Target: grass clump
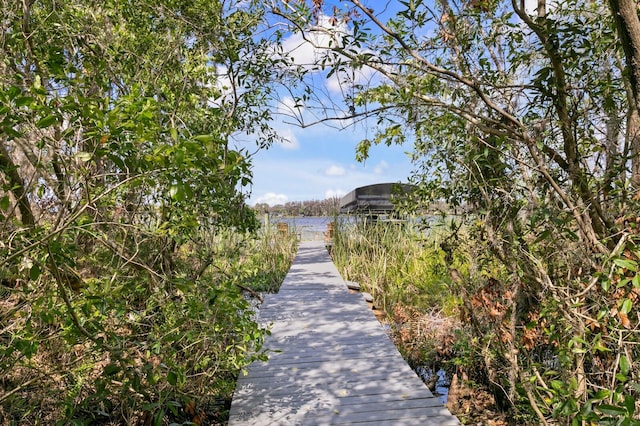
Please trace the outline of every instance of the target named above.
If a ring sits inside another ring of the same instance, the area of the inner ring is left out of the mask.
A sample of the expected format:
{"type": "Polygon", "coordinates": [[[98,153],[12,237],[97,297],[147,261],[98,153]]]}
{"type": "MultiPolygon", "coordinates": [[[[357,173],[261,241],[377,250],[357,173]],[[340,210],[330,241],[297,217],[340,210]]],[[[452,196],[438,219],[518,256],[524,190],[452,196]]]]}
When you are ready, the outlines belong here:
{"type": "Polygon", "coordinates": [[[431,311],[435,307],[441,307],[448,314],[454,314],[460,302],[456,292],[451,290],[457,287],[454,270],[468,270],[468,264],[455,248],[449,253],[442,249],[440,243],[445,237],[446,224],[444,222],[425,231],[410,222],[392,221],[378,221],[365,219],[350,223],[345,221],[339,222],[335,235],[332,257],[346,280],[359,282],[365,291],[371,293],[377,304],[389,314],[393,313],[394,307],[398,304],[431,311]]]}

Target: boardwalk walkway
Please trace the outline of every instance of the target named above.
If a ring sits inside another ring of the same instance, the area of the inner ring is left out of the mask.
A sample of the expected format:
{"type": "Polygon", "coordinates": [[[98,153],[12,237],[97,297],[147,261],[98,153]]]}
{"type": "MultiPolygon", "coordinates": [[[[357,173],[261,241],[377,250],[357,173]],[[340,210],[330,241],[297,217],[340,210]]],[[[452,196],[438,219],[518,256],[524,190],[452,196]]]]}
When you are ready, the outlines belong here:
{"type": "Polygon", "coordinates": [[[257,362],[251,365],[247,376],[239,378],[231,408],[229,425],[305,425],[346,424],[404,425],[458,425],[458,421],[427,388],[416,374],[404,361],[363,299],[360,294],[350,294],[321,242],[306,242],[301,244],[295,260],[278,293],[267,296],[260,312],[260,322],[273,323],[272,335],[266,338],[266,347],[280,352],[272,353],[268,362],[257,362]]]}

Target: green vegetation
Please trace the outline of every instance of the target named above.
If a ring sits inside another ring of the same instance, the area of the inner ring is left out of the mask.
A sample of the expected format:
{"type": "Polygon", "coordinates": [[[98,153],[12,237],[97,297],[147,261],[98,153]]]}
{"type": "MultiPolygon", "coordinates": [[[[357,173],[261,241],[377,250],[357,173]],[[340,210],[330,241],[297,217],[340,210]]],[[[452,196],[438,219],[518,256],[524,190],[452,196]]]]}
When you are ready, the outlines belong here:
{"type": "Polygon", "coordinates": [[[288,268],[293,246],[266,235],[256,241],[257,219],[245,205],[245,189],[251,182],[251,152],[232,148],[235,135],[254,134],[261,149],[278,139],[269,126],[271,116],[268,104],[275,86],[285,81],[285,59],[272,54],[279,41],[254,37],[264,18],[259,2],[179,1],[160,0],[88,2],[84,1],[22,1],[0,1],[0,388],[0,424],[165,424],[172,422],[214,423],[223,415],[238,372],[252,360],[266,356],[261,344],[265,331],[259,328],[240,288],[273,289],[288,268]]]}
{"type": "Polygon", "coordinates": [[[403,213],[421,212],[437,204],[466,213],[427,239],[396,225],[372,225],[339,242],[336,253],[347,269],[346,276],[364,283],[411,335],[421,325],[410,320],[429,308],[459,314],[464,325],[439,348],[421,347],[422,356],[448,356],[466,381],[487,387],[499,409],[518,422],[637,425],[640,406],[640,23],[635,0],[537,2],[537,10],[526,10],[524,1],[478,0],[399,1],[380,13],[355,0],[337,2],[168,0],[111,1],[0,1],[0,416],[14,423],[68,424],[188,421],[201,424],[229,394],[235,373],[256,357],[262,357],[262,335],[239,289],[274,290],[287,266],[293,243],[251,237],[259,222],[245,204],[245,189],[251,182],[251,149],[234,149],[233,139],[240,134],[255,137],[258,150],[279,139],[271,127],[272,103],[282,84],[295,99],[298,120],[375,120],[374,132],[357,147],[356,157],[364,161],[373,145],[412,144],[414,197],[399,208],[403,213]],[[291,32],[312,31],[311,41],[327,40],[315,66],[296,67],[281,53],[286,20],[291,32]],[[326,98],[303,78],[314,71],[340,82],[344,102],[326,98]],[[273,31],[266,29],[265,7],[283,19],[273,31]]]}
{"type": "MultiPolygon", "coordinates": [[[[456,307],[460,302],[450,290],[455,284],[450,277],[448,266],[445,260],[447,254],[440,248],[438,243],[445,235],[446,225],[440,225],[441,230],[436,228],[426,234],[417,227],[406,222],[395,222],[377,221],[367,217],[352,224],[338,220],[338,226],[334,236],[333,258],[345,279],[358,282],[373,296],[379,306],[389,313],[399,304],[412,306],[421,309],[429,309],[435,306],[446,307],[449,314],[456,312],[456,307]]],[[[454,266],[466,272],[468,265],[456,259],[454,266]]]]}
{"type": "MultiPolygon", "coordinates": [[[[36,279],[21,281],[13,288],[3,287],[3,349],[0,353],[4,390],[0,414],[7,421],[19,424],[59,424],[136,423],[162,424],[165,420],[210,423],[224,420],[237,375],[247,363],[267,356],[261,342],[265,332],[256,325],[248,302],[240,289],[263,290],[266,284],[271,290],[281,282],[295,253],[295,238],[263,234],[261,238],[229,230],[208,238],[211,264],[197,279],[178,274],[174,279],[159,287],[129,271],[114,279],[96,274],[76,290],[51,288],[44,273],[36,279]]],[[[203,269],[203,260],[188,246],[173,256],[176,271],[203,269]]],[[[104,250],[94,250],[94,256],[109,255],[104,250]]]]}
{"type": "Polygon", "coordinates": [[[316,200],[296,201],[288,202],[283,205],[270,206],[265,203],[258,203],[252,208],[259,214],[269,214],[279,216],[334,216],[339,213],[340,205],[340,198],[336,197],[320,200],[316,200]]]}
{"type": "MultiPolygon", "coordinates": [[[[458,278],[445,289],[460,297],[468,333],[456,342],[462,354],[459,370],[488,388],[500,409],[518,422],[574,424],[639,424],[640,402],[640,219],[640,55],[640,23],[636,1],[627,0],[605,2],[568,0],[528,2],[520,1],[410,0],[380,10],[359,0],[349,0],[336,5],[318,1],[295,9],[280,1],[281,17],[292,22],[292,30],[321,32],[331,41],[320,47],[324,54],[317,68],[341,81],[345,107],[336,113],[334,100],[304,92],[295,102],[326,113],[313,120],[375,120],[377,132],[361,142],[355,155],[364,161],[373,145],[411,144],[415,168],[410,182],[418,186],[413,199],[399,208],[405,213],[422,212],[436,201],[465,212],[459,227],[440,243],[447,269],[456,270],[458,278]],[[464,253],[466,268],[455,266],[456,257],[445,257],[452,246],[464,253]]],[[[372,258],[372,288],[379,298],[410,299],[397,293],[408,268],[377,256],[372,258]]],[[[380,236],[367,237],[354,243],[356,255],[390,255],[388,248],[371,248],[380,236]]],[[[426,289],[435,282],[429,277],[418,289],[426,289]]],[[[390,256],[405,263],[404,251],[390,256]]]]}
{"type": "MultiPolygon", "coordinates": [[[[457,386],[456,393],[464,391],[469,399],[478,399],[484,402],[451,404],[450,408],[464,421],[486,421],[488,417],[497,416],[504,421],[499,412],[510,412],[514,424],[538,422],[528,396],[530,383],[558,374],[571,357],[558,339],[566,334],[554,327],[553,320],[558,321],[557,301],[552,298],[540,301],[517,299],[523,305],[536,304],[528,310],[516,310],[510,303],[511,291],[517,291],[502,284],[509,275],[508,269],[489,255],[483,242],[470,232],[471,224],[462,225],[460,218],[432,222],[428,229],[420,229],[408,222],[396,221],[377,221],[367,218],[354,224],[339,222],[331,255],[345,279],[356,281],[375,297],[375,305],[384,309],[396,343],[406,360],[414,367],[426,367],[432,372],[443,369],[465,380],[457,386]],[[512,400],[507,399],[502,383],[508,382],[509,362],[519,357],[526,358],[539,377],[531,377],[530,382],[518,381],[512,400]],[[519,330],[512,326],[519,315],[526,315],[527,324],[519,330]],[[482,405],[488,412],[478,411],[482,405]]],[[[609,419],[634,424],[635,398],[623,393],[624,387],[620,384],[611,393],[600,390],[596,400],[590,401],[588,415],[601,421],[609,419]],[[620,401],[621,406],[602,403],[605,395],[620,401]]],[[[539,389],[547,394],[546,403],[552,406],[555,397],[573,400],[576,383],[571,377],[568,383],[562,383],[552,378],[548,388],[539,389]]],[[[635,387],[630,362],[627,355],[622,355],[616,379],[635,387]]],[[[612,267],[617,275],[631,265],[624,261],[616,261],[612,267]]],[[[599,352],[611,353],[600,334],[595,344],[599,352]]],[[[570,346],[579,344],[574,337],[568,337],[570,346]]],[[[557,404],[556,410],[569,408],[557,404]]],[[[561,418],[564,414],[557,412],[555,416],[561,418]]]]}

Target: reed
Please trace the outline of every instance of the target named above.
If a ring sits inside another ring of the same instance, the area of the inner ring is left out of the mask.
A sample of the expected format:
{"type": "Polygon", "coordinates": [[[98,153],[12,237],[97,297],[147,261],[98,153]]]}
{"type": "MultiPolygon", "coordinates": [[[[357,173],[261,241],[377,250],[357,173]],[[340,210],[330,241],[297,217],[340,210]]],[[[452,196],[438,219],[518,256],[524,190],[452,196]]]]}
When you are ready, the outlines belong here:
{"type": "Polygon", "coordinates": [[[462,259],[450,259],[448,264],[445,258],[447,254],[440,248],[442,240],[447,234],[448,221],[444,219],[431,225],[428,230],[422,229],[414,223],[405,221],[376,221],[364,218],[355,222],[339,221],[334,238],[333,259],[345,279],[359,282],[364,290],[372,294],[378,306],[388,313],[392,312],[395,305],[400,303],[417,309],[430,310],[436,307],[443,309],[448,315],[454,313],[459,302],[455,289],[457,284],[451,275],[451,269],[468,270],[467,262],[462,259]]]}
{"type": "Polygon", "coordinates": [[[243,289],[261,293],[273,293],[277,292],[288,271],[296,252],[298,243],[297,237],[294,232],[282,232],[271,226],[265,226],[256,234],[248,234],[231,232],[217,236],[216,241],[219,248],[216,253],[213,271],[215,274],[233,277],[235,283],[243,289]]]}

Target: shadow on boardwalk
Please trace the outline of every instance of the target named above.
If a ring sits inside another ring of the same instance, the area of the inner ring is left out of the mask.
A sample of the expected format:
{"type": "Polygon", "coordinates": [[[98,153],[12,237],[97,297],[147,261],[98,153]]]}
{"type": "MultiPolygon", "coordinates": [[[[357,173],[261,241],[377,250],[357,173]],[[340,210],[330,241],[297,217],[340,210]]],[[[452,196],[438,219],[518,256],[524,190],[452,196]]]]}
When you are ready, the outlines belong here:
{"type": "Polygon", "coordinates": [[[230,413],[230,425],[322,425],[327,424],[452,425],[460,423],[426,387],[415,373],[405,362],[359,294],[350,294],[321,242],[306,242],[301,244],[295,260],[278,294],[268,295],[260,311],[260,322],[272,325],[272,334],[266,339],[265,346],[273,351],[268,362],[256,362],[249,367],[248,376],[239,378],[230,413]]]}

